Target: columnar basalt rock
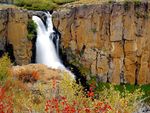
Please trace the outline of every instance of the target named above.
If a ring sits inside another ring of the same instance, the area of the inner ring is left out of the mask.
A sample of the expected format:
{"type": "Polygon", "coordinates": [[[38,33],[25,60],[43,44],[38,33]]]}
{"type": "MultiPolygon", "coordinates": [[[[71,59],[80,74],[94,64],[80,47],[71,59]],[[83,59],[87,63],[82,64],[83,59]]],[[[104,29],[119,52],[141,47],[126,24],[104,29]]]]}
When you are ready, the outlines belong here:
{"type": "MultiPolygon", "coordinates": [[[[55,26],[58,29],[62,36],[61,41],[61,45],[63,52],[66,56],[69,63],[76,62],[76,60],[82,64],[82,66],[88,68],[86,69],[91,71],[83,74],[88,75],[88,79],[90,74],[92,78],[93,74],[99,81],[107,82],[108,81],[117,84],[123,83],[138,84],[146,84],[150,83],[150,29],[149,31],[150,25],[150,3],[145,2],[138,4],[130,2],[126,4],[121,3],[107,4],[83,5],[59,10],[54,13],[53,18],[55,26]],[[71,54],[67,54],[68,50],[69,50],[71,54]],[[72,55],[72,57],[67,55],[72,55]],[[73,58],[76,57],[76,59],[73,58]]],[[[77,67],[79,67],[76,63],[72,63],[77,67]]],[[[80,71],[82,72],[82,68],[80,66],[80,71]]]]}
{"type": "Polygon", "coordinates": [[[27,38],[27,33],[28,35],[27,28],[28,19],[28,15],[27,11],[21,10],[17,10],[9,9],[8,12],[8,21],[7,38],[8,42],[13,45],[13,50],[15,58],[17,64],[22,65],[22,64],[26,64],[30,63],[32,51],[31,53],[32,46],[31,43],[27,38]]]}
{"type": "Polygon", "coordinates": [[[27,34],[28,34],[27,30],[28,16],[28,12],[25,10],[21,10],[13,8],[6,8],[4,9],[0,9],[0,47],[1,51],[7,52],[11,49],[13,50],[11,54],[13,54],[14,55],[16,64],[20,65],[24,64],[28,64],[31,62],[32,50],[31,52],[32,46],[31,42],[27,39],[27,34]],[[12,45],[12,48],[4,48],[8,46],[6,45],[12,45]]]}
{"type": "MultiPolygon", "coordinates": [[[[88,80],[93,77],[96,77],[98,81],[115,83],[116,84],[124,83],[137,84],[150,84],[150,19],[150,3],[144,2],[138,4],[133,2],[128,3],[98,4],[70,6],[70,5],[62,9],[58,10],[53,13],[53,21],[56,28],[61,34],[61,45],[62,52],[66,57],[67,62],[73,66],[78,68],[81,74],[86,75],[88,80]]],[[[13,48],[13,52],[15,59],[16,63],[20,65],[30,63],[31,59],[32,51],[31,53],[32,46],[31,42],[27,38],[27,23],[28,19],[32,17],[32,15],[36,15],[40,16],[44,21],[45,19],[44,12],[38,12],[15,9],[0,9],[0,52],[5,51],[5,47],[6,43],[11,44],[13,48]]]]}

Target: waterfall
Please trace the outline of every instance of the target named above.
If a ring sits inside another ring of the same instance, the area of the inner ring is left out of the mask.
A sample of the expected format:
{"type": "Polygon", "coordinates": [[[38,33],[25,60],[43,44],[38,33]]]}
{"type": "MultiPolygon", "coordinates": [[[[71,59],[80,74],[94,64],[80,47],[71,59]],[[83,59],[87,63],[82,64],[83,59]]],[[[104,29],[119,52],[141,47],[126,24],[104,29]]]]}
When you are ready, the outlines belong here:
{"type": "Polygon", "coordinates": [[[70,71],[65,68],[65,67],[61,62],[59,56],[59,37],[55,31],[53,30],[52,15],[48,14],[50,13],[45,13],[47,18],[46,21],[46,27],[44,24],[42,20],[37,16],[33,16],[32,19],[37,25],[37,31],[36,48],[36,63],[44,64],[51,68],[64,70],[67,71],[74,79],[74,76],[70,71]]]}
{"type": "Polygon", "coordinates": [[[43,22],[39,17],[35,16],[32,17],[33,21],[37,24],[37,31],[36,48],[36,63],[39,63],[47,65],[49,67],[57,69],[60,68],[58,69],[63,69],[65,68],[63,64],[62,64],[56,51],[56,48],[58,48],[57,46],[55,49],[55,46],[53,42],[54,37],[53,34],[55,33],[53,29],[52,19],[51,15],[46,13],[47,18],[46,22],[47,26],[47,29],[45,26],[43,22]]]}

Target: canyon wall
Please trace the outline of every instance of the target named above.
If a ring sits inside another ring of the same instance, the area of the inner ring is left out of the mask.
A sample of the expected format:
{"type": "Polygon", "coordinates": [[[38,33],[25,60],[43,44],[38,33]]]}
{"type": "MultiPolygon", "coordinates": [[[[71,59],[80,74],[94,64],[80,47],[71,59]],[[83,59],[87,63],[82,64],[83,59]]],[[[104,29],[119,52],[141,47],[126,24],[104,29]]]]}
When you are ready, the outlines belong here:
{"type": "MultiPolygon", "coordinates": [[[[56,28],[61,34],[61,53],[64,63],[71,66],[73,70],[78,70],[80,74],[86,77],[86,79],[96,78],[98,82],[100,81],[105,82],[109,82],[118,84],[122,83],[139,84],[150,84],[150,19],[150,4],[145,2],[146,3],[129,3],[97,4],[90,5],[70,6],[69,5],[64,8],[54,11],[53,16],[53,21],[56,28]]],[[[7,52],[14,57],[15,63],[21,65],[31,63],[32,49],[32,43],[27,38],[28,33],[27,30],[27,25],[28,19],[32,17],[32,15],[37,15],[43,18],[43,12],[36,13],[33,11],[22,10],[14,8],[6,8],[4,9],[0,9],[0,55],[7,52]]]]}
{"type": "Polygon", "coordinates": [[[65,56],[67,62],[73,66],[78,68],[81,74],[85,75],[87,79],[91,79],[92,77],[96,77],[97,81],[110,82],[117,84],[123,83],[138,84],[150,84],[150,4],[145,2],[146,3],[134,3],[120,3],[108,4],[84,5],[73,7],[73,6],[56,11],[53,15],[53,18],[56,29],[58,29],[61,34],[61,44],[62,52],[65,56]]]}
{"type": "Polygon", "coordinates": [[[31,40],[30,42],[27,38],[28,31],[27,33],[28,14],[29,13],[25,10],[21,10],[12,8],[7,8],[3,9],[0,9],[0,48],[1,54],[5,52],[8,52],[10,55],[10,57],[14,57],[15,63],[19,65],[26,64],[30,63],[31,62],[32,50],[32,45],[31,40]]]}

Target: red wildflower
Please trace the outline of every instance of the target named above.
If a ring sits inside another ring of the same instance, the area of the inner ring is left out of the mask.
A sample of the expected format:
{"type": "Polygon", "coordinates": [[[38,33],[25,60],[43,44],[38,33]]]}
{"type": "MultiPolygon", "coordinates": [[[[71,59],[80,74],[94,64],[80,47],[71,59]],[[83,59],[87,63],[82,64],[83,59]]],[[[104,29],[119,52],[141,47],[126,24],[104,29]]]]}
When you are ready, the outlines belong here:
{"type": "Polygon", "coordinates": [[[85,108],[85,112],[88,113],[92,112],[91,111],[90,108],[85,108]]]}
{"type": "Polygon", "coordinates": [[[89,98],[90,97],[94,97],[94,92],[90,91],[88,93],[89,98]]]}

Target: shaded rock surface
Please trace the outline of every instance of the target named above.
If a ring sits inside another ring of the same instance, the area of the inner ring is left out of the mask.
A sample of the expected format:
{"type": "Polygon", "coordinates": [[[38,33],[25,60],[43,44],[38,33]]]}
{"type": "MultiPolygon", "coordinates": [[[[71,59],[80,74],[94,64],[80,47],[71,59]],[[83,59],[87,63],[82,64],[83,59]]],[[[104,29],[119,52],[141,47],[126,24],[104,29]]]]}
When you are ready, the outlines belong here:
{"type": "Polygon", "coordinates": [[[121,3],[105,4],[86,5],[76,6],[77,7],[69,6],[66,8],[56,11],[53,15],[53,19],[55,26],[59,31],[62,35],[61,42],[62,53],[65,54],[66,60],[68,63],[73,65],[78,68],[83,75],[87,76],[88,80],[94,76],[99,80],[97,81],[110,82],[118,84],[122,83],[141,84],[150,84],[150,23],[150,4],[147,2],[143,2],[138,4],[130,2],[126,4],[121,3]]]}
{"type": "MultiPolygon", "coordinates": [[[[6,45],[6,37],[7,37],[7,31],[6,30],[7,29],[7,11],[6,10],[2,10],[0,11],[0,51],[2,52],[0,54],[2,54],[5,49],[5,45],[6,45]]],[[[2,56],[0,55],[0,56],[2,56]]]]}

